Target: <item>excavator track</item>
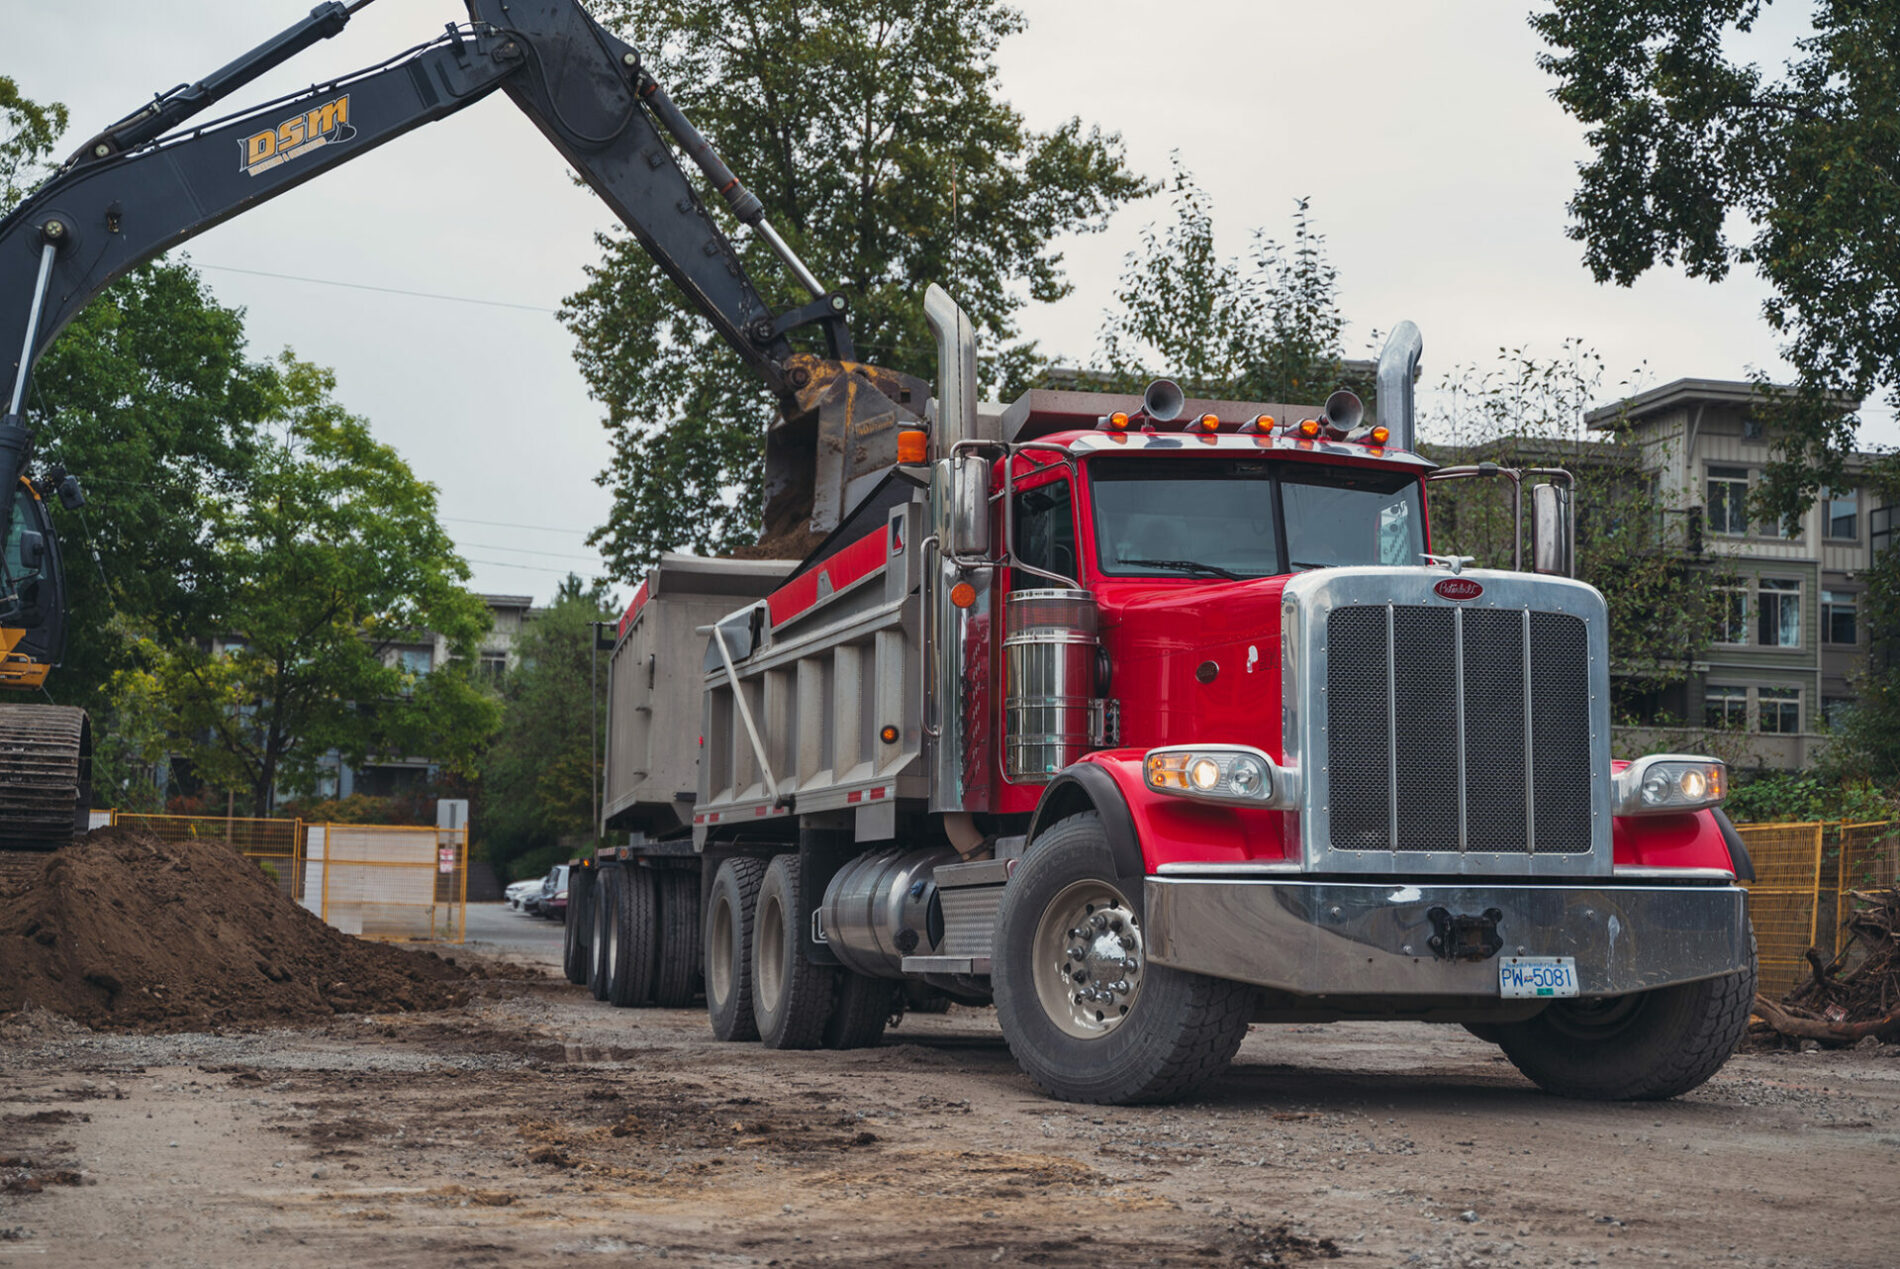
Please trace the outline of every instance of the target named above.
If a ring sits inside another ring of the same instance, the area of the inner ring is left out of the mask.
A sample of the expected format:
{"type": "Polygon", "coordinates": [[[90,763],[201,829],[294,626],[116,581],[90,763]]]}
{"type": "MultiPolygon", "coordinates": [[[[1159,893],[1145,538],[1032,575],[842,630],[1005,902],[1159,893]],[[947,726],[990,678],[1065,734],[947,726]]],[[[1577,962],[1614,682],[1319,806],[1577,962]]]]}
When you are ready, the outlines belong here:
{"type": "Polygon", "coordinates": [[[84,710],[59,706],[0,704],[0,851],[47,851],[66,845],[86,829],[90,801],[91,745],[89,722],[84,710]]]}

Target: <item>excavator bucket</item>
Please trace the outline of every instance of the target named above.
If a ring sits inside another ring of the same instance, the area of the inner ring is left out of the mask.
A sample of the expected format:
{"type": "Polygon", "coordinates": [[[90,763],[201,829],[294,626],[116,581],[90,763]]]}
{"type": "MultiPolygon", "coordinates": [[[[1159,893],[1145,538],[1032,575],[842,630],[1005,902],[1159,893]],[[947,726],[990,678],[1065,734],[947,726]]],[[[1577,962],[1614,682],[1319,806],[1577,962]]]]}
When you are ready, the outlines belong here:
{"type": "Polygon", "coordinates": [[[859,362],[826,360],[807,354],[794,354],[787,362],[789,380],[797,386],[794,399],[771,427],[767,435],[763,542],[784,541],[812,534],[821,536],[836,528],[876,482],[897,460],[897,432],[908,427],[922,427],[924,407],[930,395],[930,384],[908,375],[859,362]]]}
{"type": "Polygon", "coordinates": [[[56,706],[0,703],[0,850],[52,850],[66,844],[86,830],[90,809],[92,752],[89,724],[84,710],[56,706]]]}

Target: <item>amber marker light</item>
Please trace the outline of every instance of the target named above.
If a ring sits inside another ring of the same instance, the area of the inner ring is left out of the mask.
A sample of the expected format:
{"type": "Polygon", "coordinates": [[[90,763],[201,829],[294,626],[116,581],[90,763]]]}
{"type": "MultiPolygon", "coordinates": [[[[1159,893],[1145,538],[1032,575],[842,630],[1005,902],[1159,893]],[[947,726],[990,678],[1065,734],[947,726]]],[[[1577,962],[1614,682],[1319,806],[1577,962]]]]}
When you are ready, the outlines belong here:
{"type": "Polygon", "coordinates": [[[885,725],[880,731],[880,738],[884,744],[895,744],[899,738],[899,729],[892,725],[885,725]]]}
{"type": "Polygon", "coordinates": [[[1254,419],[1253,423],[1256,429],[1263,432],[1269,432],[1276,424],[1274,417],[1268,414],[1261,414],[1254,419]]]}
{"type": "Polygon", "coordinates": [[[1386,444],[1389,438],[1389,430],[1382,426],[1372,428],[1369,436],[1371,443],[1375,445],[1382,446],[1386,444]]]}
{"type": "Polygon", "coordinates": [[[977,593],[975,588],[969,582],[958,582],[951,589],[949,593],[950,602],[959,609],[969,609],[975,602],[977,593]]]}
{"type": "Polygon", "coordinates": [[[1220,423],[1219,416],[1209,413],[1201,416],[1197,419],[1195,424],[1201,431],[1211,433],[1218,430],[1220,423]]]}
{"type": "Polygon", "coordinates": [[[1125,431],[1130,423],[1130,416],[1124,412],[1116,412],[1103,417],[1099,426],[1111,431],[1125,431]]]}
{"type": "Polygon", "coordinates": [[[905,465],[921,464],[927,461],[927,433],[921,430],[901,430],[897,436],[897,463],[905,465]]]}
{"type": "Polygon", "coordinates": [[[1315,439],[1320,435],[1321,426],[1318,420],[1309,418],[1300,422],[1297,426],[1299,436],[1309,439],[1315,439]]]}

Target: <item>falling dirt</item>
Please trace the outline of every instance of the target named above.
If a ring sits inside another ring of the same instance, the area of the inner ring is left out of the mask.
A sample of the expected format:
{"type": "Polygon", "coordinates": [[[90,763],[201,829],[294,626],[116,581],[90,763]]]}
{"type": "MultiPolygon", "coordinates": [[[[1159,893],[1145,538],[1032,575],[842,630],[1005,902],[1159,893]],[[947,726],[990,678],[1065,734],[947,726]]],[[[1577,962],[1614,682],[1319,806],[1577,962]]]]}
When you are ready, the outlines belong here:
{"type": "Polygon", "coordinates": [[[11,901],[0,913],[0,1019],[32,1007],[101,1028],[182,1029],[261,1021],[309,1021],[348,1012],[436,1010],[463,1003],[467,971],[434,955],[370,943],[335,931],[284,896],[261,870],[219,841],[169,843],[130,829],[103,829],[44,857],[15,883],[11,901]]]}

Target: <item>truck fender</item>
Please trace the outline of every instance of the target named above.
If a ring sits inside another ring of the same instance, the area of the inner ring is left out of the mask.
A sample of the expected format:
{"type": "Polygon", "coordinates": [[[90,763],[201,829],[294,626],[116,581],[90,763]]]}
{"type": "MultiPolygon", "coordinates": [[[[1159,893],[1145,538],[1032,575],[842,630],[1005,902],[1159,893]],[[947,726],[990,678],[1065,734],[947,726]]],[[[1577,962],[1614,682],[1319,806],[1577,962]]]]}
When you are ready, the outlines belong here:
{"type": "Polygon", "coordinates": [[[1100,815],[1118,879],[1124,883],[1124,890],[1138,904],[1146,871],[1142,849],[1128,803],[1113,776],[1101,765],[1085,761],[1071,765],[1058,773],[1044,790],[1028,827],[1026,847],[1032,850],[1037,837],[1064,818],[1093,810],[1100,815]]]}

